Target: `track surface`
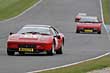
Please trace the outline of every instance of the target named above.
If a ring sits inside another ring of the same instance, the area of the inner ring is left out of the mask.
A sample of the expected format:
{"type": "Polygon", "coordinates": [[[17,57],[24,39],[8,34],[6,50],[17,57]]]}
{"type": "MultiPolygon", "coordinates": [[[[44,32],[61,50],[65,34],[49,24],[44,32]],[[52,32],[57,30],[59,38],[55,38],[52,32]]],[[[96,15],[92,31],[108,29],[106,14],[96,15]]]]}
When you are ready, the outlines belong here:
{"type": "Polygon", "coordinates": [[[107,34],[103,26],[102,29],[102,33],[101,35],[95,34],[76,34],[75,31],[75,27],[74,18],[77,14],[79,12],[87,12],[89,16],[90,15],[95,15],[100,17],[100,7],[99,0],[45,0],[42,2],[37,6],[33,8],[29,11],[27,12],[23,15],[18,17],[18,18],[8,21],[2,22],[1,20],[0,25],[0,73],[20,73],[29,72],[35,70],[43,69],[68,64],[76,62],[83,60],[101,55],[109,51],[110,51],[110,44],[109,46],[110,41],[108,39],[107,34]],[[15,32],[21,28],[24,24],[50,24],[56,26],[60,31],[64,33],[65,37],[65,38],[64,54],[62,55],[46,56],[44,55],[26,56],[7,56],[6,51],[6,43],[7,37],[10,31],[14,31],[15,32]]]}

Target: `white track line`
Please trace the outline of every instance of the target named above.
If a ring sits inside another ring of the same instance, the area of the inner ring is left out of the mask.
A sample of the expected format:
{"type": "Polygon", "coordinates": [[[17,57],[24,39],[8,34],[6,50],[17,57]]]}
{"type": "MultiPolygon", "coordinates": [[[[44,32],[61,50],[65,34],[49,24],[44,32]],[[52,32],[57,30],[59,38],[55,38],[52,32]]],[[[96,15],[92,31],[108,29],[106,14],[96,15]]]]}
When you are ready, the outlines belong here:
{"type": "Polygon", "coordinates": [[[14,17],[1,21],[0,22],[10,21],[16,18],[17,18],[25,13],[30,10],[34,7],[41,3],[43,0],[40,0],[37,2],[32,6],[24,11],[18,15],[14,17]]]}
{"type": "MultiPolygon", "coordinates": [[[[57,67],[50,68],[41,70],[34,71],[28,72],[26,73],[35,73],[44,71],[56,69],[62,68],[74,65],[82,63],[93,60],[98,59],[102,57],[106,56],[110,54],[110,52],[109,52],[107,53],[106,53],[103,55],[93,58],[86,60],[85,60],[78,62],[74,63],[61,66],[57,67]]],[[[100,6],[101,12],[101,16],[103,24],[104,28],[105,26],[106,32],[107,30],[107,29],[104,23],[103,12],[102,4],[102,0],[100,0],[100,6]]],[[[108,33],[109,32],[107,32],[107,33],[108,33]]],[[[110,39],[109,38],[109,40],[110,40],[110,39]]]]}
{"type": "Polygon", "coordinates": [[[106,31],[108,32],[107,29],[106,25],[105,25],[103,12],[102,0],[100,0],[100,4],[101,14],[102,23],[106,31]]]}
{"type": "Polygon", "coordinates": [[[103,12],[102,0],[100,0],[100,4],[101,14],[101,18],[103,23],[103,27],[104,26],[106,31],[108,32],[107,29],[106,25],[105,25],[103,12]]]}
{"type": "Polygon", "coordinates": [[[98,59],[102,57],[106,56],[110,54],[110,52],[108,53],[107,53],[103,55],[93,58],[86,60],[74,63],[61,66],[57,67],[55,67],[47,69],[40,70],[29,72],[26,73],[35,73],[44,71],[56,69],[62,68],[74,65],[82,63],[93,60],[98,59]]]}
{"type": "Polygon", "coordinates": [[[101,17],[104,25],[105,25],[104,22],[103,12],[102,1],[103,0],[100,0],[100,5],[101,13],[101,17]]]}
{"type": "Polygon", "coordinates": [[[101,16],[103,24],[104,27],[107,33],[107,35],[110,41],[110,39],[109,31],[105,24],[104,20],[103,9],[102,0],[100,0],[100,6],[101,12],[101,16]]]}

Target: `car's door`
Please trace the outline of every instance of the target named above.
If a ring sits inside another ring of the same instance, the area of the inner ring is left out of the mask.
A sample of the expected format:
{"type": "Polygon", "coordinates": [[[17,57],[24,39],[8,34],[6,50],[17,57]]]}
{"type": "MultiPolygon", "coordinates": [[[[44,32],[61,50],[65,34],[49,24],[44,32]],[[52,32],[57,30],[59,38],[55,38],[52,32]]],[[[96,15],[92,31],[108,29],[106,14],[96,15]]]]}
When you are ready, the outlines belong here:
{"type": "Polygon", "coordinates": [[[61,47],[61,44],[62,40],[60,35],[58,31],[53,27],[51,27],[52,32],[55,39],[55,49],[57,49],[61,47]]]}

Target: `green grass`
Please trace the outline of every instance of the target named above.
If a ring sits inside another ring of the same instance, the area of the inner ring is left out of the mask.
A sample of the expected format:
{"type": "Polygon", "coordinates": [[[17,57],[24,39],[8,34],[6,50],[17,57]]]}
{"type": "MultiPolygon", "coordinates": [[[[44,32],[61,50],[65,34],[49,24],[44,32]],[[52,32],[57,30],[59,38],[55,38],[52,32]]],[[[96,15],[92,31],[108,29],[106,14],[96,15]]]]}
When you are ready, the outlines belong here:
{"type": "Polygon", "coordinates": [[[105,24],[110,24],[110,0],[102,0],[103,5],[104,17],[105,24]]]}
{"type": "Polygon", "coordinates": [[[0,0],[0,20],[8,19],[12,17],[16,16],[22,12],[26,9],[28,8],[37,2],[39,0],[0,0]]]}
{"type": "Polygon", "coordinates": [[[89,71],[91,71],[97,69],[101,69],[106,67],[110,67],[110,55],[109,55],[107,56],[106,56],[102,58],[95,60],[82,63],[76,65],[63,68],[52,70],[41,72],[38,73],[85,73],[89,71]]]}

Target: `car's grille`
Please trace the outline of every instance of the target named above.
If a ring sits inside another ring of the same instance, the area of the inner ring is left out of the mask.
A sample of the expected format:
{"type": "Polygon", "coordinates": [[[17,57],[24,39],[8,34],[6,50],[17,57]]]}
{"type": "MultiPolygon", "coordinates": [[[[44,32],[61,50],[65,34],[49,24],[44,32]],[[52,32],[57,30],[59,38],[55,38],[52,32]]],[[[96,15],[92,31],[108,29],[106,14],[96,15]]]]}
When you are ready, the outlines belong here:
{"type": "Polygon", "coordinates": [[[35,48],[37,46],[34,44],[21,44],[20,43],[19,48],[35,48]]]}
{"type": "Polygon", "coordinates": [[[93,28],[83,28],[89,30],[87,29],[92,30],[93,30],[93,28]]]}
{"type": "Polygon", "coordinates": [[[86,30],[97,30],[97,28],[83,28],[86,30]]]}

